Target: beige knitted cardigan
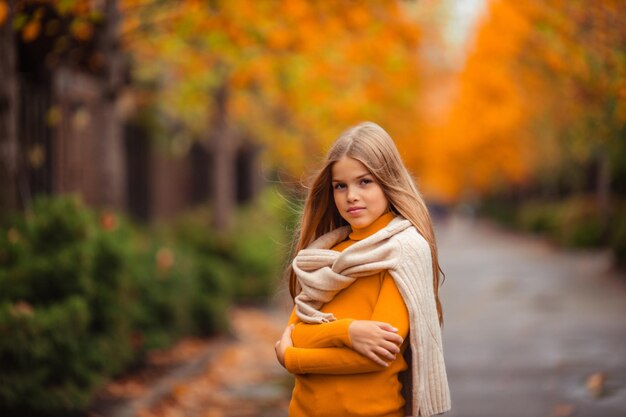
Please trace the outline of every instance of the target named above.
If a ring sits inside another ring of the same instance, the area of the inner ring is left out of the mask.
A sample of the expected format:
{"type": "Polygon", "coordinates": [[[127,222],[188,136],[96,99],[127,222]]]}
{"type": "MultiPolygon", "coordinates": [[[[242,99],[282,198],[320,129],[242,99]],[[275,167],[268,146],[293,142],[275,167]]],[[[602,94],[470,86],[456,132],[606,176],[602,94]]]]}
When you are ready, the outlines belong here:
{"type": "Polygon", "coordinates": [[[292,265],[302,290],[295,298],[297,316],[305,323],[321,323],[336,320],[332,313],[324,313],[318,310],[339,292],[361,276],[370,275],[378,271],[387,270],[393,278],[406,304],[410,321],[410,347],[405,353],[411,372],[407,372],[403,385],[408,415],[418,417],[444,413],[452,407],[443,355],[441,331],[433,291],[432,263],[429,245],[407,219],[397,216],[384,228],[340,252],[329,249],[345,239],[350,232],[349,226],[340,227],[320,237],[295,257],[292,265]]]}

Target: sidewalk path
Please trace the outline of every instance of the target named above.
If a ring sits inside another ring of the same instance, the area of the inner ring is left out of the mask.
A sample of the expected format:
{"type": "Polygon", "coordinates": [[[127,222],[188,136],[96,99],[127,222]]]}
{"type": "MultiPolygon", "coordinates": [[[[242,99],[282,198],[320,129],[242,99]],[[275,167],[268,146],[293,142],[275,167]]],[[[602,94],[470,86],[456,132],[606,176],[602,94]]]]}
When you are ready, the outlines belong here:
{"type": "Polygon", "coordinates": [[[169,396],[155,406],[136,415],[140,417],[286,417],[290,391],[293,383],[290,377],[280,366],[276,360],[274,350],[274,342],[279,338],[287,317],[280,317],[275,311],[263,310],[255,308],[237,308],[230,314],[235,340],[225,348],[209,363],[201,374],[194,378],[178,384],[174,386],[169,396]]]}
{"type": "Polygon", "coordinates": [[[287,417],[287,409],[293,382],[292,377],[275,361],[274,344],[281,334],[289,314],[277,308],[269,309],[238,307],[232,310],[230,316],[233,336],[201,341],[183,340],[175,346],[159,354],[165,358],[150,362],[165,362],[179,363],[164,376],[151,377],[152,369],[146,369],[147,377],[141,373],[132,375],[125,379],[111,383],[101,395],[109,401],[100,401],[88,417],[287,417]],[[116,399],[128,398],[117,405],[116,399]]]}
{"type": "Polygon", "coordinates": [[[453,404],[449,417],[545,417],[610,417],[626,416],[626,278],[610,271],[610,258],[606,252],[563,251],[541,239],[513,234],[483,222],[474,224],[466,220],[452,218],[447,224],[437,224],[440,257],[446,280],[440,292],[445,314],[444,344],[453,404]]]}

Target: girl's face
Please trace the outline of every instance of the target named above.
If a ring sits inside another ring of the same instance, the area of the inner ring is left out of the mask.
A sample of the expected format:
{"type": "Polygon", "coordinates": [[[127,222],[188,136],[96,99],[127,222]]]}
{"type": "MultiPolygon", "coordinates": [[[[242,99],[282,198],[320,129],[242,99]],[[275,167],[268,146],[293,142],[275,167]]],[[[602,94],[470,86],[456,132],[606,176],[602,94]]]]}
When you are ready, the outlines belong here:
{"type": "Polygon", "coordinates": [[[387,211],[389,203],[381,187],[375,180],[373,176],[361,162],[346,156],[344,156],[332,165],[332,185],[335,204],[340,214],[353,228],[366,228],[387,211]]]}

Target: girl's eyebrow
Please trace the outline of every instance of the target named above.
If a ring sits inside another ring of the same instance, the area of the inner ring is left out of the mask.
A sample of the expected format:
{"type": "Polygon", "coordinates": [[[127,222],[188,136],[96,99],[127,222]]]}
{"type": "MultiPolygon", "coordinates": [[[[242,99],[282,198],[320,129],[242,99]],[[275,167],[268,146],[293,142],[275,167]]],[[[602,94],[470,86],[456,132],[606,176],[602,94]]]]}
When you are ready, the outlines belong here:
{"type": "MultiPolygon", "coordinates": [[[[355,179],[359,179],[366,176],[371,175],[368,171],[367,173],[362,174],[356,177],[355,178],[355,179]]],[[[342,180],[338,180],[334,179],[330,182],[343,182],[342,180]]]]}

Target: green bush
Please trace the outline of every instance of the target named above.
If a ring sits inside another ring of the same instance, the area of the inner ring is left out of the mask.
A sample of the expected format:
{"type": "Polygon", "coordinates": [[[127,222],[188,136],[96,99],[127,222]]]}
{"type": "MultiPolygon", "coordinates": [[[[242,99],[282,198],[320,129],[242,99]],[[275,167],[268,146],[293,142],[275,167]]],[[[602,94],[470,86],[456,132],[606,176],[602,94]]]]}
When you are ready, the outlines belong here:
{"type": "Polygon", "coordinates": [[[554,234],[559,228],[559,212],[558,207],[554,204],[533,201],[522,205],[518,210],[516,218],[516,223],[524,230],[536,233],[554,234]]]}
{"type": "MultiPolygon", "coordinates": [[[[559,201],[550,201],[534,200],[515,205],[503,202],[491,201],[485,206],[481,213],[506,225],[529,232],[542,234],[563,246],[576,248],[591,247],[597,247],[607,243],[603,228],[603,221],[596,202],[592,196],[575,196],[568,199],[559,201]]],[[[618,232],[612,227],[609,234],[618,232]]]]}
{"type": "Polygon", "coordinates": [[[287,210],[287,202],[273,189],[268,189],[255,201],[237,212],[233,234],[219,237],[213,233],[206,210],[188,214],[173,225],[160,230],[139,230],[121,216],[87,209],[74,197],[41,198],[35,201],[31,213],[14,218],[8,227],[0,229],[0,415],[67,415],[85,410],[95,391],[107,380],[140,359],[147,350],[168,345],[184,334],[209,334],[228,329],[227,310],[233,300],[263,302],[271,292],[282,268],[286,245],[285,219],[293,219],[294,210],[287,210]]]}
{"type": "Polygon", "coordinates": [[[496,198],[490,198],[480,203],[478,214],[490,218],[503,225],[511,227],[515,226],[516,220],[516,210],[514,206],[503,201],[500,201],[496,198]]]}
{"type": "Polygon", "coordinates": [[[195,275],[197,279],[197,287],[194,292],[192,302],[192,310],[195,333],[206,334],[227,330],[228,326],[228,321],[225,313],[232,302],[233,296],[233,280],[235,276],[234,268],[221,258],[213,254],[207,253],[200,257],[196,256],[195,269],[195,275]]]}
{"type": "Polygon", "coordinates": [[[185,246],[197,261],[200,279],[207,281],[210,289],[214,289],[219,293],[230,293],[235,301],[261,303],[267,301],[274,288],[283,267],[288,239],[285,224],[289,222],[293,210],[289,210],[287,201],[276,188],[268,187],[254,200],[247,205],[236,210],[232,233],[219,237],[207,232],[212,228],[210,223],[211,215],[210,210],[205,207],[186,214],[178,219],[170,232],[181,246],[185,246]]]}
{"type": "Polygon", "coordinates": [[[560,205],[559,222],[559,227],[555,237],[563,245],[569,247],[597,247],[603,244],[603,226],[601,216],[596,203],[591,197],[579,196],[565,201],[560,205]]]}
{"type": "Polygon", "coordinates": [[[232,256],[237,270],[237,277],[235,289],[235,297],[241,301],[257,302],[267,300],[274,290],[282,271],[287,253],[289,238],[288,229],[293,222],[292,213],[288,206],[288,202],[277,189],[268,188],[253,203],[241,208],[237,214],[232,244],[233,248],[232,256]]]}
{"type": "Polygon", "coordinates": [[[534,201],[526,202],[519,207],[517,214],[517,224],[522,230],[544,234],[563,246],[576,248],[600,246],[603,242],[603,227],[602,220],[595,201],[590,197],[578,196],[566,200],[555,202],[534,201]]]}
{"type": "Polygon", "coordinates": [[[0,410],[10,415],[18,415],[26,411],[52,415],[81,410],[90,400],[91,389],[101,382],[101,373],[97,371],[101,369],[102,361],[98,360],[97,353],[92,350],[85,350],[93,345],[90,340],[89,326],[90,318],[88,304],[83,297],[70,297],[49,307],[35,308],[23,301],[12,304],[6,301],[0,303],[0,355],[2,362],[0,392],[0,410]]]}
{"type": "Polygon", "coordinates": [[[15,218],[10,227],[0,230],[0,415],[63,415],[84,409],[103,382],[139,359],[146,350],[167,345],[183,334],[208,334],[226,328],[226,313],[231,297],[227,278],[232,272],[220,256],[207,249],[206,256],[199,258],[173,241],[163,240],[134,228],[123,218],[106,212],[98,213],[85,208],[76,197],[39,198],[28,215],[15,218]]]}
{"type": "Polygon", "coordinates": [[[76,198],[54,199],[39,199],[35,201],[32,213],[15,220],[12,227],[0,234],[0,330],[3,334],[0,343],[1,368],[0,411],[36,413],[54,415],[82,409],[87,405],[92,393],[102,382],[104,377],[120,370],[132,357],[132,348],[129,342],[130,326],[123,316],[125,299],[119,274],[123,261],[123,253],[107,245],[107,233],[99,227],[94,213],[84,209],[76,198]]]}
{"type": "Polygon", "coordinates": [[[626,202],[617,195],[612,196],[610,211],[607,228],[593,196],[578,195],[560,201],[552,202],[538,200],[515,204],[493,197],[482,204],[481,214],[508,226],[534,233],[542,233],[564,246],[577,248],[588,247],[608,246],[612,249],[616,262],[620,266],[626,266],[626,202]]]}

